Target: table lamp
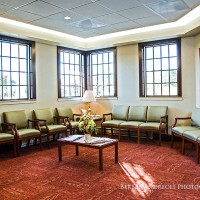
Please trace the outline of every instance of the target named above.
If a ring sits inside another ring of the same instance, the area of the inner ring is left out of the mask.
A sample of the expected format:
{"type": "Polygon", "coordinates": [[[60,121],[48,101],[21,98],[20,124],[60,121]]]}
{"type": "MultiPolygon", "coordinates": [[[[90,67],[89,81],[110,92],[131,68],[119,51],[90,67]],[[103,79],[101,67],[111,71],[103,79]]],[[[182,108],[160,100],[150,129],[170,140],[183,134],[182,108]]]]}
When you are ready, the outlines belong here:
{"type": "Polygon", "coordinates": [[[83,102],[87,102],[88,104],[88,114],[92,113],[91,112],[90,103],[96,101],[96,99],[94,95],[92,90],[86,90],[82,99],[83,102]]]}

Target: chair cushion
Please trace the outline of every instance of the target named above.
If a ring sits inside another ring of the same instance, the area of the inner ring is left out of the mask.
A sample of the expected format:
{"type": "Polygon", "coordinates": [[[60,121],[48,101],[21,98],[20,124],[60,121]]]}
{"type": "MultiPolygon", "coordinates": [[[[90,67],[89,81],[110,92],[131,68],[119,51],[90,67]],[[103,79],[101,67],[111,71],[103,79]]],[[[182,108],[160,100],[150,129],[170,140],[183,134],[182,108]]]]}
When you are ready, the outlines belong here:
{"type": "Polygon", "coordinates": [[[0,142],[9,141],[10,140],[14,140],[14,135],[7,133],[0,133],[0,142]]]}
{"type": "Polygon", "coordinates": [[[7,123],[12,123],[16,124],[17,128],[23,128],[27,127],[27,118],[26,114],[24,110],[19,110],[21,111],[14,111],[4,112],[3,114],[4,122],[7,123]]]}
{"type": "Polygon", "coordinates": [[[145,122],[131,121],[126,121],[128,122],[124,122],[120,124],[120,127],[123,128],[139,128],[137,127],[143,123],[145,122]]]}
{"type": "Polygon", "coordinates": [[[37,136],[40,135],[40,131],[35,129],[19,129],[18,131],[17,129],[19,136],[19,138],[29,137],[33,136],[37,136]]]}
{"type": "MultiPolygon", "coordinates": [[[[67,127],[63,125],[48,125],[49,131],[51,133],[59,131],[65,131],[66,133],[67,127]]],[[[46,128],[46,126],[41,126],[41,132],[46,133],[48,132],[46,128]]]]}
{"type": "Polygon", "coordinates": [[[160,117],[163,116],[167,115],[167,113],[168,107],[166,106],[148,106],[147,115],[147,122],[158,122],[160,121],[160,117]]]}
{"type": "Polygon", "coordinates": [[[128,114],[129,106],[121,105],[114,105],[112,109],[112,118],[115,120],[122,120],[126,121],[128,117],[128,114]]]}
{"type": "Polygon", "coordinates": [[[120,120],[109,120],[102,123],[102,125],[103,127],[107,127],[114,126],[114,127],[118,126],[122,123],[126,121],[120,120]]]}
{"type": "Polygon", "coordinates": [[[46,120],[47,122],[47,124],[52,124],[53,122],[53,114],[50,108],[44,108],[46,109],[41,109],[33,110],[33,114],[35,119],[39,119],[46,120]]]}
{"type": "Polygon", "coordinates": [[[72,128],[78,128],[78,126],[79,122],[73,121],[69,122],[71,123],[72,128]]]}
{"type": "Polygon", "coordinates": [[[146,122],[147,106],[130,106],[128,114],[128,121],[139,121],[146,122]]]}
{"type": "Polygon", "coordinates": [[[199,130],[187,131],[183,133],[183,136],[186,138],[188,138],[192,140],[197,141],[197,140],[200,136],[200,128],[199,130]]]}
{"type": "MultiPolygon", "coordinates": [[[[155,122],[148,122],[146,123],[141,123],[143,124],[139,125],[139,128],[144,129],[152,129],[159,130],[160,124],[161,123],[155,122]]],[[[165,128],[167,126],[163,123],[161,128],[165,128]]]]}
{"type": "Polygon", "coordinates": [[[200,107],[199,109],[195,109],[192,113],[191,120],[191,125],[193,126],[200,127],[200,107]]]}
{"type": "Polygon", "coordinates": [[[73,120],[73,113],[71,108],[56,108],[57,115],[60,116],[65,116],[69,117],[70,120],[73,120]]]}
{"type": "Polygon", "coordinates": [[[178,127],[174,127],[173,126],[172,131],[179,135],[183,135],[183,133],[187,131],[191,131],[196,130],[196,128],[191,126],[176,126],[178,127]]]}

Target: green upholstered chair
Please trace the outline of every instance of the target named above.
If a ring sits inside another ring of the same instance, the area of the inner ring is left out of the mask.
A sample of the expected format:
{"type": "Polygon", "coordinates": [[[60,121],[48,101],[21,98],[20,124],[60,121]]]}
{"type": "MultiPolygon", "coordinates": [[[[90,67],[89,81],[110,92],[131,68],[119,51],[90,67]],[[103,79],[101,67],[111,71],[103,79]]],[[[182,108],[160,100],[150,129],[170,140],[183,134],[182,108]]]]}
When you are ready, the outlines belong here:
{"type": "Polygon", "coordinates": [[[33,138],[36,140],[39,139],[40,145],[40,150],[42,150],[41,138],[41,134],[39,126],[38,121],[28,119],[24,110],[19,110],[21,111],[17,111],[3,112],[3,117],[4,121],[3,125],[6,129],[8,125],[13,124],[14,126],[14,130],[16,141],[17,148],[17,152],[18,156],[20,154],[19,152],[21,144],[23,140],[27,140],[27,146],[29,146],[30,139],[33,138]],[[34,128],[30,127],[30,124],[31,122],[34,128]]]}
{"type": "Polygon", "coordinates": [[[3,129],[0,133],[0,145],[3,144],[12,144],[13,146],[13,155],[15,158],[16,154],[16,142],[15,137],[14,126],[13,124],[7,125],[7,131],[9,132],[6,132],[6,131],[3,124],[2,125],[2,129],[3,129]]]}
{"type": "Polygon", "coordinates": [[[61,133],[63,133],[67,134],[67,129],[68,131],[67,125],[65,121],[65,119],[63,119],[63,124],[57,124],[59,117],[54,117],[52,112],[50,108],[43,108],[45,109],[41,109],[33,110],[33,118],[39,121],[40,126],[42,135],[43,135],[47,136],[48,148],[50,148],[50,136],[53,135],[53,140],[55,140],[55,135],[57,134],[59,138],[59,134],[61,133]]]}
{"type": "MultiPolygon", "coordinates": [[[[106,130],[107,129],[111,129],[111,133],[113,136],[113,129],[118,129],[118,132],[119,133],[120,124],[127,121],[128,117],[129,106],[123,105],[114,105],[111,113],[103,114],[103,118],[104,120],[102,124],[101,123],[101,128],[102,134],[105,134],[106,130]],[[110,119],[111,120],[105,120],[109,115],[110,119]]],[[[120,139],[120,135],[118,134],[118,138],[120,139]]]]}
{"type": "Polygon", "coordinates": [[[185,140],[186,140],[195,144],[196,150],[196,162],[199,163],[199,157],[200,139],[200,109],[198,108],[196,108],[192,113],[191,117],[179,117],[175,118],[175,121],[172,127],[172,136],[171,147],[173,148],[174,141],[174,137],[178,137],[182,139],[182,147],[181,150],[183,155],[185,152],[185,140]],[[182,122],[184,122],[188,121],[189,119],[190,123],[185,124],[182,122]],[[180,123],[181,122],[183,123],[180,123]]]}
{"type": "MultiPolygon", "coordinates": [[[[147,118],[147,108],[149,107],[145,106],[130,106],[128,114],[128,120],[126,122],[122,122],[119,126],[120,127],[119,130],[119,138],[120,136],[120,131],[125,129],[126,130],[130,131],[130,130],[134,131],[134,130],[138,132],[138,128],[140,124],[141,126],[141,124],[146,122],[147,118]]],[[[138,138],[138,142],[139,144],[139,140],[138,138]]]]}
{"type": "Polygon", "coordinates": [[[168,135],[168,117],[167,113],[168,111],[168,107],[166,106],[148,106],[147,113],[147,120],[146,122],[139,125],[138,130],[138,143],[140,143],[140,132],[142,131],[147,132],[158,133],[159,135],[159,147],[161,144],[161,135],[163,131],[167,133],[168,135]]]}
{"type": "Polygon", "coordinates": [[[63,108],[56,108],[56,113],[59,118],[58,120],[60,121],[60,119],[62,124],[63,122],[63,120],[61,119],[65,118],[66,120],[67,125],[70,130],[70,134],[76,130],[78,131],[78,124],[79,116],[80,118],[81,114],[75,114],[73,113],[71,108],[65,107],[61,107],[63,108]]]}

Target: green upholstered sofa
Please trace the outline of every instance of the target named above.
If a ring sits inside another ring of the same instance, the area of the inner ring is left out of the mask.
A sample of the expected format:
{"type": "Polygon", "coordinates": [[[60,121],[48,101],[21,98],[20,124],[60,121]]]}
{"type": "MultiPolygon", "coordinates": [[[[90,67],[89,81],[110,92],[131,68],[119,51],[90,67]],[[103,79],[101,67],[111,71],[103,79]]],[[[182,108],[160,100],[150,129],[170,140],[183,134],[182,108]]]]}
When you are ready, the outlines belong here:
{"type": "Polygon", "coordinates": [[[185,140],[189,141],[195,144],[196,148],[196,162],[199,163],[199,159],[200,133],[200,109],[195,109],[192,113],[191,117],[179,117],[175,118],[175,120],[174,124],[172,128],[172,140],[171,147],[173,148],[174,141],[174,137],[178,137],[182,139],[182,146],[181,150],[183,155],[185,152],[185,140]],[[179,125],[179,122],[184,120],[190,120],[190,124],[188,125],[179,125]]]}
{"type": "Polygon", "coordinates": [[[111,113],[105,114],[103,114],[103,118],[106,119],[107,116],[110,115],[110,120],[106,120],[102,123],[102,134],[105,133],[106,129],[111,129],[112,136],[113,134],[113,129],[118,129],[118,138],[120,141],[120,135],[121,130],[133,130],[137,131],[138,135],[138,143],[140,143],[140,134],[142,131],[149,132],[154,132],[159,133],[159,146],[161,142],[161,134],[164,130],[167,134],[168,132],[168,114],[167,116],[168,107],[166,106],[132,106],[118,105],[114,105],[111,113]]]}

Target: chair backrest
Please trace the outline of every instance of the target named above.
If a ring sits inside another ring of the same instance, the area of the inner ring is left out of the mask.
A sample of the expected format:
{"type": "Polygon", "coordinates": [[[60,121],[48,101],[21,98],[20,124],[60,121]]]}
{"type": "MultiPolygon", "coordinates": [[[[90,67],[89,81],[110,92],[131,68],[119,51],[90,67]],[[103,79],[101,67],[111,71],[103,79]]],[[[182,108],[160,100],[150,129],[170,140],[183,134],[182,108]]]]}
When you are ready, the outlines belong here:
{"type": "Polygon", "coordinates": [[[18,129],[22,128],[26,128],[27,126],[27,118],[26,114],[24,110],[18,110],[20,111],[15,111],[3,112],[3,119],[5,123],[12,123],[16,124],[16,125],[18,129]]]}
{"type": "Polygon", "coordinates": [[[128,114],[128,121],[139,121],[146,122],[147,116],[147,106],[130,106],[128,114]]]}
{"type": "Polygon", "coordinates": [[[69,117],[70,120],[73,120],[73,113],[71,108],[56,108],[57,117],[58,116],[64,116],[67,117],[65,116],[69,117]]]}
{"type": "Polygon", "coordinates": [[[200,127],[200,108],[195,109],[192,113],[191,120],[191,125],[194,126],[200,127]]]}
{"type": "Polygon", "coordinates": [[[114,105],[112,109],[112,118],[118,120],[127,120],[128,118],[128,114],[129,106],[123,105],[114,105]]]}
{"type": "Polygon", "coordinates": [[[45,109],[41,109],[33,110],[33,115],[34,119],[39,119],[46,120],[47,122],[47,124],[53,124],[53,114],[50,108],[43,108],[45,109]]]}
{"type": "Polygon", "coordinates": [[[166,106],[148,106],[147,113],[147,121],[150,122],[158,122],[160,121],[160,117],[163,116],[167,115],[168,107],[166,106]]]}

